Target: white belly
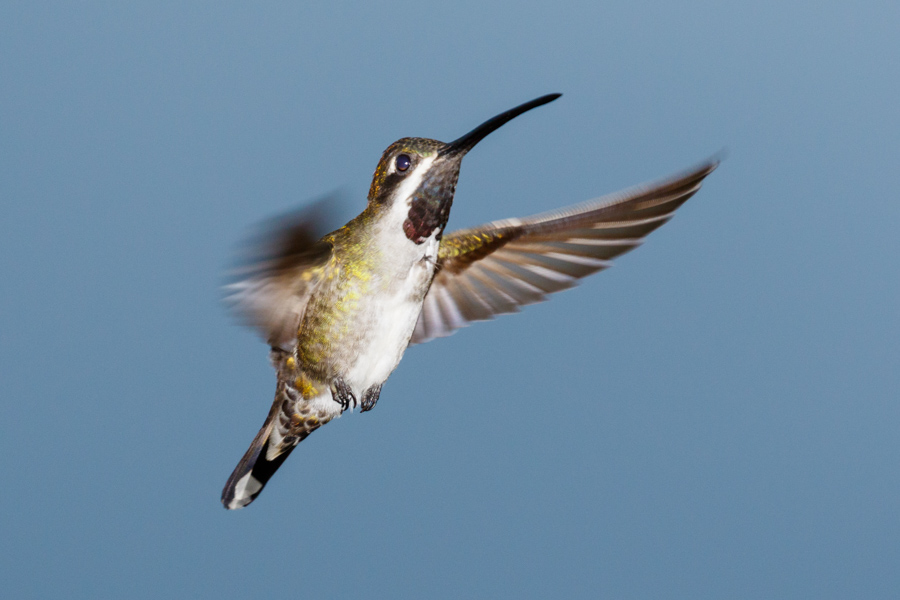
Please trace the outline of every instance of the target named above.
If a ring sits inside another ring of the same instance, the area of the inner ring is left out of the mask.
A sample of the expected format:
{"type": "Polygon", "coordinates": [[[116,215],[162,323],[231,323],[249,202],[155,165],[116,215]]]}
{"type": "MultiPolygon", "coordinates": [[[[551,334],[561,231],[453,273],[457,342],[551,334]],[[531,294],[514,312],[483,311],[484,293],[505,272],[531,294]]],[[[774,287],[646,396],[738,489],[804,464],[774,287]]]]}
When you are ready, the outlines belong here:
{"type": "Polygon", "coordinates": [[[377,308],[372,317],[370,334],[345,379],[357,397],[370,387],[384,382],[399,363],[408,344],[421,311],[424,295],[424,288],[433,276],[438,242],[432,238],[423,243],[423,256],[412,263],[406,273],[399,273],[375,304],[377,308]]]}
{"type": "MultiPolygon", "coordinates": [[[[394,283],[374,304],[377,308],[370,316],[370,329],[348,372],[342,376],[359,403],[365,391],[374,385],[383,384],[399,363],[408,345],[420,313],[424,297],[421,289],[432,278],[434,270],[434,255],[438,246],[435,242],[427,255],[431,259],[417,261],[403,278],[398,278],[394,283]]],[[[323,419],[329,420],[342,416],[341,404],[333,400],[331,389],[326,387],[319,396],[309,399],[309,407],[323,419]]],[[[430,239],[426,244],[432,244],[430,239]]]]}

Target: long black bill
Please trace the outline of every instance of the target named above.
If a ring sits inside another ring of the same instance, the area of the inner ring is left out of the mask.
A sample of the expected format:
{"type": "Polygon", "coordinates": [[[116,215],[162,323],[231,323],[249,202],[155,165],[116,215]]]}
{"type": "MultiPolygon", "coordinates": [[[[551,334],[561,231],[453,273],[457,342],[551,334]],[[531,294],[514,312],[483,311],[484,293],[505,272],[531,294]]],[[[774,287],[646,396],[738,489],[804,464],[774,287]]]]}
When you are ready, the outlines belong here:
{"type": "Polygon", "coordinates": [[[486,136],[514,118],[534,108],[552,102],[563,94],[555,93],[543,96],[506,111],[490,119],[456,140],[445,145],[439,152],[439,156],[461,155],[467,152],[486,136]]]}

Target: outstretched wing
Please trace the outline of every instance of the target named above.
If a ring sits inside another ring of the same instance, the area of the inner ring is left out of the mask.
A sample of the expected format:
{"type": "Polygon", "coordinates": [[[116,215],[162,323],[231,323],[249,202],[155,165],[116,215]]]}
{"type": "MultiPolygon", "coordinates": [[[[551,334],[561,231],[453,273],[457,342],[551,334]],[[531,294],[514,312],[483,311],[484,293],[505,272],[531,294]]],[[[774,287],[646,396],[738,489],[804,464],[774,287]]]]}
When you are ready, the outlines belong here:
{"type": "Polygon", "coordinates": [[[448,335],[471,322],[490,319],[499,314],[517,312],[520,306],[543,301],[547,294],[574,286],[578,279],[608,267],[612,259],[641,244],[648,234],[669,220],[676,209],[700,189],[703,179],[717,167],[718,160],[711,160],[690,171],[663,181],[630,189],[581,204],[522,219],[509,219],[451,233],[443,238],[439,251],[438,272],[426,297],[410,345],[448,335]]]}
{"type": "Polygon", "coordinates": [[[289,351],[296,342],[297,329],[312,290],[332,256],[334,247],[328,242],[320,239],[329,229],[331,209],[327,205],[334,198],[326,198],[307,208],[274,218],[262,225],[258,233],[245,244],[240,264],[231,272],[231,282],[225,285],[225,300],[246,324],[256,327],[269,344],[289,351]]]}

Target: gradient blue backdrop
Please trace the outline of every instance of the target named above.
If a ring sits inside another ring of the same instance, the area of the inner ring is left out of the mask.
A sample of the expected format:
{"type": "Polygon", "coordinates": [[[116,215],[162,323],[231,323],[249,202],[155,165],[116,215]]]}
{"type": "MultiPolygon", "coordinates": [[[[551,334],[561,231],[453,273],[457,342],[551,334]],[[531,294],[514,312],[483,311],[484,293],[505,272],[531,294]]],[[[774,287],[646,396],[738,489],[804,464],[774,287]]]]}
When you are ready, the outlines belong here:
{"type": "Polygon", "coordinates": [[[428,4],[398,1],[321,8],[294,3],[3,3],[0,7],[0,477],[0,581],[8,598],[415,598],[896,598],[900,592],[900,277],[900,169],[900,6],[896,1],[851,3],[463,2],[428,4]],[[542,211],[670,174],[727,147],[730,156],[672,222],[610,270],[543,304],[411,350],[386,386],[376,410],[343,418],[306,440],[252,508],[231,514],[219,505],[220,488],[266,415],[274,385],[265,347],[251,331],[234,326],[220,304],[218,285],[235,245],[255,222],[342,187],[359,211],[382,148],[404,135],[453,139],[495,113],[556,90],[565,97],[514,121],[465,158],[450,228],[542,211]]]}

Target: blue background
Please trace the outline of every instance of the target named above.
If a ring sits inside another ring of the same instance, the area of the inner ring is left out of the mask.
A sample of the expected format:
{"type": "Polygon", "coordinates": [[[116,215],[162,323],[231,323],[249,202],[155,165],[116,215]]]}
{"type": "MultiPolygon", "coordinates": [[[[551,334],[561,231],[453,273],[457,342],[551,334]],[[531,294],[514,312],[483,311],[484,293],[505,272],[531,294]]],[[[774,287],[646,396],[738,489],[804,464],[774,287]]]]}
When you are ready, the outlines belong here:
{"type": "Polygon", "coordinates": [[[900,592],[900,280],[898,276],[900,159],[900,3],[790,3],[765,1],[743,4],[711,2],[334,3],[327,8],[301,3],[3,3],[0,7],[0,477],[0,579],[9,598],[313,597],[330,598],[631,598],[896,597],[900,592]],[[229,513],[218,504],[222,485],[265,417],[275,384],[265,347],[252,331],[234,326],[221,305],[219,285],[237,243],[252,224],[338,188],[351,198],[349,217],[360,209],[383,147],[406,135],[452,140],[492,115],[539,95],[560,91],[563,98],[514,121],[484,141],[464,162],[450,229],[552,209],[670,174],[727,148],[730,156],[672,221],[607,271],[541,305],[409,350],[372,413],[348,415],[306,440],[251,508],[229,513]]]}

